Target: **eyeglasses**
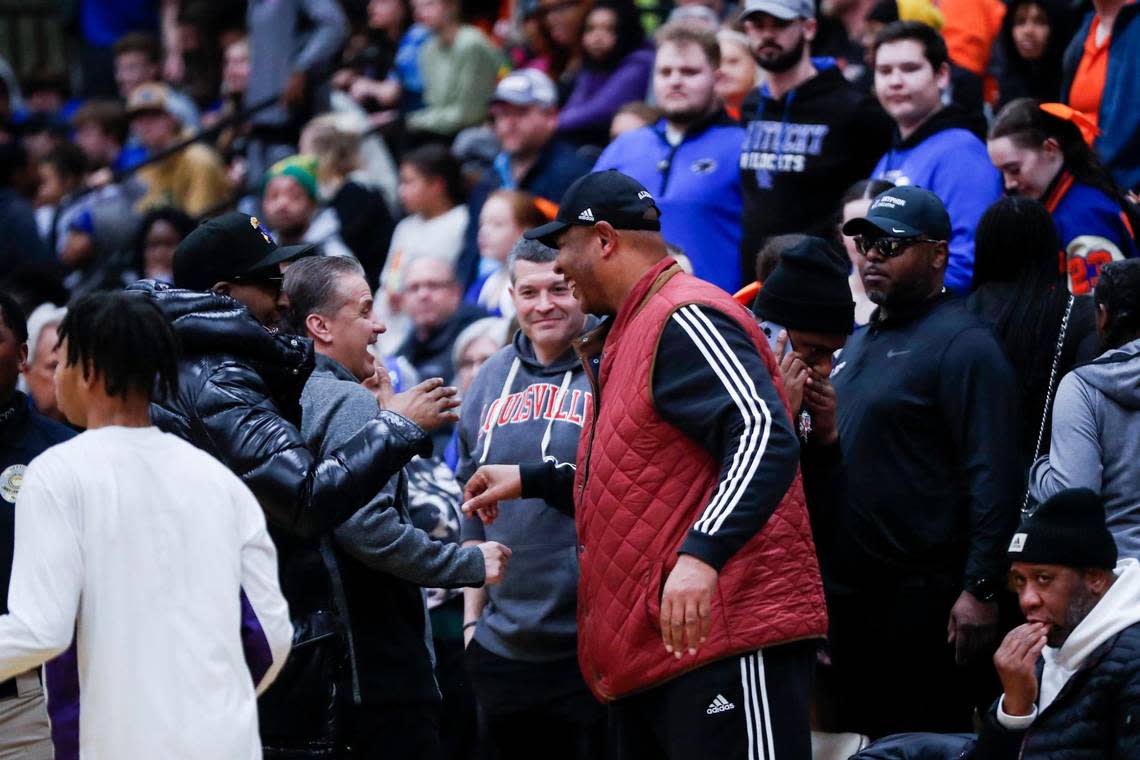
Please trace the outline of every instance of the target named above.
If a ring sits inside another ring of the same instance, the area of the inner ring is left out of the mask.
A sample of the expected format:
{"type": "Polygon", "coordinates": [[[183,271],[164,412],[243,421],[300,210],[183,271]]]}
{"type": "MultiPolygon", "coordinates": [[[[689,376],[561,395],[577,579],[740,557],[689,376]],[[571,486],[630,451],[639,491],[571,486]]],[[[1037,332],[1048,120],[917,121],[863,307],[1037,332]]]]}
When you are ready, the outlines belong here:
{"type": "Polygon", "coordinates": [[[944,241],[922,238],[903,238],[884,236],[872,238],[860,235],[855,238],[856,248],[860,254],[867,255],[872,248],[876,249],[884,258],[892,258],[900,256],[911,246],[917,243],[939,243],[944,241]]]}

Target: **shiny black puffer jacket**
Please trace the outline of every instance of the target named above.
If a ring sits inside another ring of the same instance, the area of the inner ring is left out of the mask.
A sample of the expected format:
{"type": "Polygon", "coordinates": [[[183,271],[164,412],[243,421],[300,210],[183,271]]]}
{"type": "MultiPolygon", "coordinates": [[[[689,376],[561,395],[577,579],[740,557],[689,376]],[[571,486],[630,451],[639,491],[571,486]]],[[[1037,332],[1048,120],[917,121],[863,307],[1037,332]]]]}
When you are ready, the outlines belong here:
{"type": "Polygon", "coordinates": [[[314,365],[312,344],[304,338],[270,334],[239,302],[223,295],[174,289],[152,281],[141,281],[129,287],[153,297],[168,319],[181,343],[179,394],[151,407],[155,424],[208,452],[241,478],[260,502],[271,528],[303,538],[316,536],[335,526],[369,502],[414,455],[431,455],[431,440],[419,427],[397,414],[378,410],[377,416],[341,448],[322,460],[312,456],[300,432],[300,393],[314,365]]]}
{"type": "Polygon", "coordinates": [[[1140,757],[1140,622],[1125,629],[1095,650],[1067,682],[1054,700],[1025,731],[1008,731],[998,724],[993,707],[989,712],[971,760],[1127,760],[1140,757]]]}

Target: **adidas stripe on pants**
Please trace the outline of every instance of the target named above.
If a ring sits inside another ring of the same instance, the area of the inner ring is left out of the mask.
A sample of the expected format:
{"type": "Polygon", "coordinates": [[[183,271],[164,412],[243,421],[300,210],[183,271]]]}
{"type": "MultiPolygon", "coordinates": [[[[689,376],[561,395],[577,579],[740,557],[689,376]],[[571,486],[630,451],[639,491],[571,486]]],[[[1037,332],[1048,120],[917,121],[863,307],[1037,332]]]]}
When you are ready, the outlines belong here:
{"type": "Polygon", "coordinates": [[[805,640],[713,662],[655,688],[611,703],[611,731],[616,760],[811,760],[810,711],[817,642],[805,640]]]}

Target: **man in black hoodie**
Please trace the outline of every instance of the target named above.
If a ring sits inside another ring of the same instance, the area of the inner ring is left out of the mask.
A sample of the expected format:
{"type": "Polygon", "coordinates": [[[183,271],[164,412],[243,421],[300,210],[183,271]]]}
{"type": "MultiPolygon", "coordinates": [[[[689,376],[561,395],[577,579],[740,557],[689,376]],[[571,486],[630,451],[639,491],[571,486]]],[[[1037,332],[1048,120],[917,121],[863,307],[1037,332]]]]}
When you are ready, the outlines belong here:
{"type": "Polygon", "coordinates": [[[754,58],[766,74],[766,84],[751,93],[742,104],[741,120],[747,131],[739,163],[744,200],[742,219],[741,259],[745,282],[753,281],[752,262],[767,237],[800,232],[831,237],[841,194],[854,182],[867,177],[875,162],[890,145],[891,123],[873,98],[847,82],[832,60],[810,58],[810,46],[817,32],[813,0],[748,0],[742,18],[754,58]]]}

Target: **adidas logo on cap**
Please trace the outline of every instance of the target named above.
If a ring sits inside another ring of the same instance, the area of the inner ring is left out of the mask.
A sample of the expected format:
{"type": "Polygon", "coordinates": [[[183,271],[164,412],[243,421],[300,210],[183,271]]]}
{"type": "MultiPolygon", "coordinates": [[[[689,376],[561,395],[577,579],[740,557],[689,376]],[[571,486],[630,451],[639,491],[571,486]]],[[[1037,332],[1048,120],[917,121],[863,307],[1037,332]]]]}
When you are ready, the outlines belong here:
{"type": "Polygon", "coordinates": [[[581,221],[595,222],[595,218],[591,208],[587,208],[580,213],[578,218],[581,221]]]}
{"type": "Polygon", "coordinates": [[[727,700],[723,695],[718,694],[706,710],[706,714],[711,715],[717,714],[729,711],[735,708],[735,705],[727,700]]]}

